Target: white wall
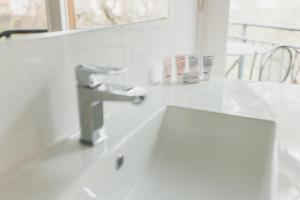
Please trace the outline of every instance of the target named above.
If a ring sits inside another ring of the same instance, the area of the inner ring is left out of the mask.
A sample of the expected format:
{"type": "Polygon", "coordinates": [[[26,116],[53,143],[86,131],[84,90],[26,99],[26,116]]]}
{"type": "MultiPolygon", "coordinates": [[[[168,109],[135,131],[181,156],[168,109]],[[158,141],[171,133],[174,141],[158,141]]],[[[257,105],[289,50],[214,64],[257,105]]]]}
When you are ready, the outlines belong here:
{"type": "Polygon", "coordinates": [[[229,14],[230,0],[203,0],[204,5],[204,9],[201,14],[200,29],[201,29],[200,33],[201,35],[200,40],[201,52],[211,54],[215,56],[215,62],[213,70],[213,77],[224,77],[225,63],[226,57],[227,37],[229,14]]]}
{"type": "Polygon", "coordinates": [[[22,41],[8,42],[0,45],[0,111],[1,115],[0,126],[0,174],[17,165],[36,153],[41,151],[56,141],[68,135],[77,131],[79,126],[77,109],[76,86],[74,74],[74,66],[81,63],[108,64],[127,67],[129,71],[125,79],[126,84],[144,85],[149,82],[149,72],[153,68],[161,66],[163,56],[176,53],[193,53],[196,47],[197,19],[197,0],[170,0],[170,19],[139,24],[135,24],[122,27],[115,27],[61,36],[22,41]]]}

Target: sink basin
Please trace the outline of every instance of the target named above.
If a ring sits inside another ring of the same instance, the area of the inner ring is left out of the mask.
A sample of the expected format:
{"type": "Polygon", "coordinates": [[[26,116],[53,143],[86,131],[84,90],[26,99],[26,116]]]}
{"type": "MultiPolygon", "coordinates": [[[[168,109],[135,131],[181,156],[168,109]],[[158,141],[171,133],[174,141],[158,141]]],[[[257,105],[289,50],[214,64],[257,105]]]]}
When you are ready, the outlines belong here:
{"type": "Polygon", "coordinates": [[[190,109],[168,106],[156,114],[125,138],[96,165],[77,181],[62,199],[78,200],[87,199],[119,200],[123,199],[130,200],[200,200],[272,200],[272,171],[275,125],[272,121],[223,114],[190,109]]]}

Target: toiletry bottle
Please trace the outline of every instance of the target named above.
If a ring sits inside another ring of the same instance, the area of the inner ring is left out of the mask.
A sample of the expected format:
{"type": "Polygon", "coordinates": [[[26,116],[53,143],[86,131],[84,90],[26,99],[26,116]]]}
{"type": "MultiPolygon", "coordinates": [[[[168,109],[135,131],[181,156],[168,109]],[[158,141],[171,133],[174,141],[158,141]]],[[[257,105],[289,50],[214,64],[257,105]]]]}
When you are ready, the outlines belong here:
{"type": "Polygon", "coordinates": [[[198,72],[199,70],[199,61],[198,57],[194,55],[190,55],[189,58],[189,72],[191,73],[198,72]]]}
{"type": "Polygon", "coordinates": [[[172,75],[172,61],[170,56],[164,58],[163,69],[163,83],[165,84],[169,84],[171,83],[172,75]]]}
{"type": "Polygon", "coordinates": [[[193,55],[188,55],[189,69],[189,71],[184,73],[182,83],[185,84],[189,84],[198,83],[199,81],[199,58],[197,56],[193,55]]]}
{"type": "Polygon", "coordinates": [[[176,63],[177,77],[177,81],[178,83],[182,83],[182,80],[184,72],[185,72],[186,58],[184,55],[180,55],[176,56],[176,63]]]}
{"type": "Polygon", "coordinates": [[[213,56],[204,56],[202,57],[203,61],[202,59],[201,75],[201,79],[205,81],[211,80],[210,79],[211,74],[214,58],[213,56]]]}

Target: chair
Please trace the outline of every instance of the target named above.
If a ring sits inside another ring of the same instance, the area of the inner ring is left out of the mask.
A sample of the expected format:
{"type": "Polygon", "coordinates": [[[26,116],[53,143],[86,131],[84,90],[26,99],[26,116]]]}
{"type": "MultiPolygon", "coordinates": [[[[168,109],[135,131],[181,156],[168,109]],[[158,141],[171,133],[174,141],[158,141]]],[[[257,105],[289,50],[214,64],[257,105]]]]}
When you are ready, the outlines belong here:
{"type": "Polygon", "coordinates": [[[300,84],[300,48],[294,48],[295,52],[293,67],[292,78],[292,83],[296,84],[300,84]]]}
{"type": "Polygon", "coordinates": [[[290,82],[293,80],[288,80],[288,79],[291,74],[293,68],[294,60],[293,61],[294,56],[293,52],[293,48],[289,46],[278,46],[268,52],[262,59],[260,64],[259,75],[259,81],[267,81],[284,83],[285,82],[290,82]]]}

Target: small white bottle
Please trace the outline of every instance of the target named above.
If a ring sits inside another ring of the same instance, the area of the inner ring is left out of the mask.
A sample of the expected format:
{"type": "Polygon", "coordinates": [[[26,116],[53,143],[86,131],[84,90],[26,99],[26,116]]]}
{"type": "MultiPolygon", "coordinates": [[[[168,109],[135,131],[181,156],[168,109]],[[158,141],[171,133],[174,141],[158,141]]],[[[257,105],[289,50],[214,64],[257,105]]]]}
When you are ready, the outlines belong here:
{"type": "Polygon", "coordinates": [[[184,55],[177,55],[176,57],[175,55],[176,65],[176,72],[177,76],[176,79],[177,83],[182,84],[183,80],[183,75],[185,71],[186,65],[186,56],[184,55]]]}
{"type": "Polygon", "coordinates": [[[168,56],[164,58],[163,65],[163,83],[166,84],[171,84],[172,78],[172,61],[170,56],[168,56]]]}
{"type": "Polygon", "coordinates": [[[194,55],[190,55],[189,58],[189,72],[193,73],[194,72],[199,72],[199,59],[198,57],[194,55]]]}
{"type": "Polygon", "coordinates": [[[211,76],[212,69],[214,60],[214,56],[207,55],[202,57],[202,62],[201,73],[200,71],[201,75],[201,79],[205,81],[209,81],[211,76]]]}

